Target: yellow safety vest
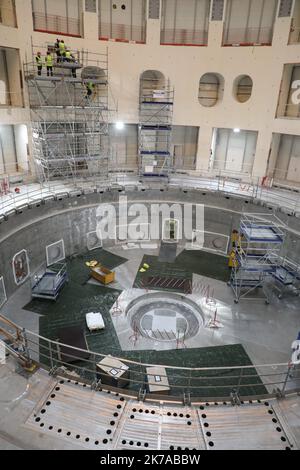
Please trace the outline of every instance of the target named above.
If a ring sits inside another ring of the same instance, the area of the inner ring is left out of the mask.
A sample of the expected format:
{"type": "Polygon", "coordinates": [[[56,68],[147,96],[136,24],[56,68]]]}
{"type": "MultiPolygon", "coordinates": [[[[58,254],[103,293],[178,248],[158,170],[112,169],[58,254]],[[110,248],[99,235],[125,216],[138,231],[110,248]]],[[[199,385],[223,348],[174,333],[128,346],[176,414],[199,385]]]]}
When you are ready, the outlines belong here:
{"type": "Polygon", "coordinates": [[[53,65],[53,58],[51,54],[50,54],[46,56],[45,60],[46,64],[48,67],[52,67],[53,65]]]}
{"type": "Polygon", "coordinates": [[[89,90],[93,91],[94,85],[92,82],[88,82],[87,87],[89,90]]]}
{"type": "Polygon", "coordinates": [[[36,61],[37,65],[40,65],[38,66],[42,65],[42,57],[37,55],[36,57],[36,61]]]}
{"type": "Polygon", "coordinates": [[[59,48],[61,53],[65,51],[65,44],[63,42],[59,42],[59,48]]]}
{"type": "Polygon", "coordinates": [[[238,266],[238,262],[236,258],[236,254],[234,250],[230,253],[228,263],[229,268],[230,267],[236,267],[238,266]]]}
{"type": "Polygon", "coordinates": [[[71,58],[71,53],[68,51],[66,51],[64,55],[66,59],[67,58],[71,58]]]}

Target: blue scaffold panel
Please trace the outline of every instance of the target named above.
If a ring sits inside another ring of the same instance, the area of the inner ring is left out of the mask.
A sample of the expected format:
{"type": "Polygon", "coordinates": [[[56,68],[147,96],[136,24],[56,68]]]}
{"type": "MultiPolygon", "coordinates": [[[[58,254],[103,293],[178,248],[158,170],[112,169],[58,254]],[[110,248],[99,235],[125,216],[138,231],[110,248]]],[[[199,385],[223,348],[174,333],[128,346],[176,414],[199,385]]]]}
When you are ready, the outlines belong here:
{"type": "Polygon", "coordinates": [[[276,227],[264,225],[252,224],[247,225],[245,224],[241,224],[241,232],[244,234],[248,241],[267,243],[279,243],[283,242],[283,238],[281,233],[274,228],[276,227]]]}
{"type": "Polygon", "coordinates": [[[141,151],[140,154],[143,155],[156,155],[169,156],[170,154],[170,152],[166,151],[141,151]]]}
{"type": "Polygon", "coordinates": [[[287,286],[288,285],[292,285],[296,280],[298,281],[300,280],[300,276],[297,272],[289,270],[282,266],[281,266],[276,268],[276,269],[272,275],[277,281],[283,285],[287,286]]]}
{"type": "Polygon", "coordinates": [[[157,125],[142,125],[141,128],[141,130],[146,130],[153,131],[151,130],[162,131],[171,131],[172,127],[171,126],[157,125]]]}
{"type": "Polygon", "coordinates": [[[156,105],[168,105],[172,106],[173,104],[173,102],[165,101],[144,101],[140,102],[143,104],[156,105]]]}

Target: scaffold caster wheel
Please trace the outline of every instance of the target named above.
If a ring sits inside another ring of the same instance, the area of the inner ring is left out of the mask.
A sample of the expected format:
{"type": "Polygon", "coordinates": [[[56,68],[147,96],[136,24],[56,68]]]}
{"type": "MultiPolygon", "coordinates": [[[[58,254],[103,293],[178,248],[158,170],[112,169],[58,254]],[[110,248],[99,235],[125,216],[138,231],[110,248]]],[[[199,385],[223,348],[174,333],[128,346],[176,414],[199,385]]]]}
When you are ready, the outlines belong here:
{"type": "Polygon", "coordinates": [[[282,294],[279,294],[278,297],[278,299],[282,299],[282,294]]]}
{"type": "Polygon", "coordinates": [[[234,303],[237,304],[238,304],[239,301],[236,299],[234,299],[234,303]]]}
{"type": "Polygon", "coordinates": [[[269,300],[265,300],[265,304],[268,305],[270,304],[269,300]]]}

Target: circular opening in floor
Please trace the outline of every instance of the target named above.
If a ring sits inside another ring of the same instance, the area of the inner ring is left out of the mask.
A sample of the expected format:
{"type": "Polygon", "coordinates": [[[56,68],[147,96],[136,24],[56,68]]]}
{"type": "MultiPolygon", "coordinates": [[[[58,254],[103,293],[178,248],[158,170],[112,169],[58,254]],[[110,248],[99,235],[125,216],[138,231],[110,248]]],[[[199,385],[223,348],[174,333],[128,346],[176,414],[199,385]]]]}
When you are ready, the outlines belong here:
{"type": "Polygon", "coordinates": [[[202,310],[196,303],[182,295],[157,292],[159,293],[151,293],[143,295],[133,300],[127,307],[126,314],[129,319],[131,328],[134,331],[138,330],[143,337],[157,341],[173,341],[192,338],[198,333],[200,326],[204,323],[203,318],[204,318],[202,310]]]}

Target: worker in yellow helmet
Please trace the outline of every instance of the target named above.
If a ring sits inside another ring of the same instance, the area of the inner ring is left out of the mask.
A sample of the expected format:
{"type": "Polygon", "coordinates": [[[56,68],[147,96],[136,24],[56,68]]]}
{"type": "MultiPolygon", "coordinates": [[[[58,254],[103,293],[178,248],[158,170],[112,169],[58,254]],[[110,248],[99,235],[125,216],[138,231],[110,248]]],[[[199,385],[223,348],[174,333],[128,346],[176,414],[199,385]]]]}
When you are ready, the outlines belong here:
{"type": "Polygon", "coordinates": [[[63,55],[65,61],[67,62],[71,62],[71,53],[69,49],[66,49],[63,55]]]}
{"type": "Polygon", "coordinates": [[[51,53],[48,49],[45,59],[45,60],[47,71],[47,75],[48,77],[51,73],[51,76],[53,76],[53,58],[51,53]]]}
{"type": "Polygon", "coordinates": [[[35,58],[37,66],[38,71],[38,75],[41,76],[43,63],[42,60],[41,52],[37,52],[37,54],[35,58]]]}
{"type": "Polygon", "coordinates": [[[60,40],[58,45],[59,47],[59,49],[60,57],[62,57],[63,59],[64,55],[66,48],[64,41],[65,40],[60,40]]]}

